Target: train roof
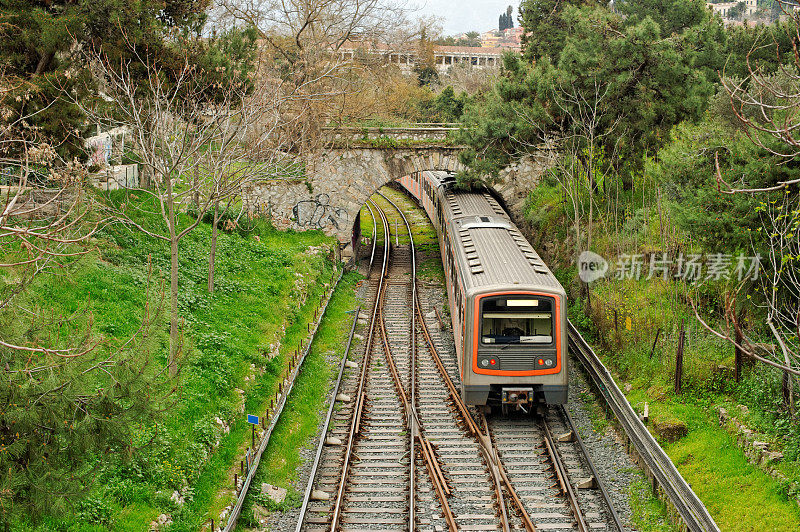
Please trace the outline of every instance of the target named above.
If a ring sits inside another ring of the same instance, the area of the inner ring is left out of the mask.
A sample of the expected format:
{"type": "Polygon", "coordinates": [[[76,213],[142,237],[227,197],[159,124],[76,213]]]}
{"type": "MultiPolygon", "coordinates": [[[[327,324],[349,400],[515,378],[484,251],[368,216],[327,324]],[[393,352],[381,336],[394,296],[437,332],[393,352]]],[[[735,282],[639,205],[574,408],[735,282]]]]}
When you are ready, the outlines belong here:
{"type": "Polygon", "coordinates": [[[450,231],[457,251],[455,258],[467,289],[488,287],[496,285],[538,287],[549,292],[564,293],[563,287],[497,201],[488,192],[474,192],[453,190],[448,187],[443,191],[450,222],[450,231]]]}

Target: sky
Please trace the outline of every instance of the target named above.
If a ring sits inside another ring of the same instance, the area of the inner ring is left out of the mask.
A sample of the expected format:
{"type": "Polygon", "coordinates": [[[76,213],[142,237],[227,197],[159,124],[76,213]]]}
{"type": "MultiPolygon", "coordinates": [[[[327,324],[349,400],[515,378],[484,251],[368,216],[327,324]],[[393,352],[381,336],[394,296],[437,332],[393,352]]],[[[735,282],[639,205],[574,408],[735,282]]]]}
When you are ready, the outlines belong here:
{"type": "Polygon", "coordinates": [[[510,5],[515,6],[513,15],[516,23],[518,0],[416,0],[416,5],[421,8],[416,14],[424,16],[433,15],[442,26],[444,35],[453,35],[471,31],[483,32],[492,29],[497,29],[499,16],[510,5]]]}

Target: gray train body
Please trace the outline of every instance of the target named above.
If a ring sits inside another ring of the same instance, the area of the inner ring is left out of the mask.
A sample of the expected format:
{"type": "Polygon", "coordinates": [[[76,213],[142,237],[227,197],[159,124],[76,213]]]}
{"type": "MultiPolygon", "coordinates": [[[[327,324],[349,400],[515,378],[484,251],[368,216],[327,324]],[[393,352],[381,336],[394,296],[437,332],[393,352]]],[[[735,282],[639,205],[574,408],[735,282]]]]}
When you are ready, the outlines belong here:
{"type": "Polygon", "coordinates": [[[471,405],[503,404],[525,409],[536,402],[543,401],[549,404],[566,403],[568,386],[567,351],[566,292],[494,197],[487,192],[460,191],[452,187],[453,179],[447,174],[436,172],[420,172],[399,180],[405,189],[414,196],[426,211],[438,234],[447,284],[447,290],[464,400],[471,405]]]}

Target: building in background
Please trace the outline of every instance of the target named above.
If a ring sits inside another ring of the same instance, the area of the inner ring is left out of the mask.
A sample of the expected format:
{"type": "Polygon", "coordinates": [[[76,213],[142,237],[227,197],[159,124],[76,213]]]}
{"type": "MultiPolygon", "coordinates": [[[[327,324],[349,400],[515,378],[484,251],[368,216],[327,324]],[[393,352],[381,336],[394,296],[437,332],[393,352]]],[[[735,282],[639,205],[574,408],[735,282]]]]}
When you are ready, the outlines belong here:
{"type": "Polygon", "coordinates": [[[738,1],[716,3],[708,2],[706,4],[707,8],[720,15],[726,25],[741,23],[743,19],[751,18],[755,16],[758,9],[757,0],[736,0],[738,1]]]}
{"type": "Polygon", "coordinates": [[[524,31],[523,27],[512,27],[501,31],[497,30],[490,30],[481,34],[481,48],[497,48],[521,51],[521,38],[524,31]]]}
{"type": "MultiPolygon", "coordinates": [[[[434,64],[439,73],[446,73],[452,66],[463,65],[481,69],[488,69],[499,68],[503,54],[509,48],[497,47],[443,46],[433,45],[434,64]]],[[[417,60],[416,46],[412,45],[396,48],[383,44],[348,42],[339,49],[337,53],[340,59],[348,61],[357,60],[361,56],[368,58],[375,58],[389,64],[396,64],[404,74],[408,74],[412,72],[417,60]]]]}

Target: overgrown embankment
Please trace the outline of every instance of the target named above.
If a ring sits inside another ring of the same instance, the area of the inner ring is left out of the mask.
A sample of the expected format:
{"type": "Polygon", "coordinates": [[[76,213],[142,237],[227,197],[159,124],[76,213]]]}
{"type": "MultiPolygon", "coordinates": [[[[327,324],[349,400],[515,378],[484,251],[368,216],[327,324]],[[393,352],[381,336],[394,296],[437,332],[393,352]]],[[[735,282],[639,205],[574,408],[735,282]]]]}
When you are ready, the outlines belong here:
{"type": "MultiPolygon", "coordinates": [[[[781,395],[781,371],[761,365],[746,363],[739,383],[734,379],[734,350],[732,344],[707,331],[695,317],[694,304],[712,326],[721,327],[713,317],[723,303],[728,284],[722,280],[705,279],[705,272],[695,282],[676,276],[677,264],[668,265],[668,275],[650,274],[650,265],[664,254],[685,255],[719,253],[710,242],[691,238],[673,218],[679,213],[662,204],[654,194],[625,192],[614,200],[599,198],[592,231],[592,249],[610,263],[608,275],[585,286],[579,279],[572,213],[557,183],[547,181],[531,193],[527,219],[532,223],[531,238],[568,290],[570,298],[569,316],[589,337],[606,365],[611,369],[634,408],[641,412],[647,402],[651,419],[648,426],[708,508],[722,530],[796,530],[800,522],[796,490],[791,483],[800,479],[800,427],[785,412],[781,395]],[[739,403],[748,405],[753,438],[763,440],[770,450],[784,453],[781,459],[763,468],[749,462],[737,444],[737,438],[719,426],[716,405],[731,407],[739,403]],[[684,332],[683,371],[680,393],[675,388],[676,359],[681,328],[684,332]],[[775,480],[766,467],[780,472],[787,480],[775,480]],[[629,269],[638,257],[640,272],[629,269]],[[619,224],[614,223],[615,210],[621,214],[619,224]]],[[[703,268],[708,268],[708,259],[702,259],[703,268]]],[[[581,230],[589,231],[585,220],[581,230]]]]}
{"type": "MultiPolygon", "coordinates": [[[[104,453],[76,457],[75,471],[94,468],[87,490],[52,509],[38,509],[28,501],[16,501],[9,519],[16,530],[148,530],[153,520],[169,521],[171,531],[200,529],[229,503],[226,494],[250,436],[244,413],[263,414],[264,405],[275,393],[289,355],[306,335],[306,325],[312,318],[324,284],[333,281],[332,240],[318,232],[280,233],[261,220],[241,220],[220,232],[217,251],[216,286],[213,293],[207,292],[207,268],[211,226],[203,222],[180,242],[179,302],[183,339],[177,379],[167,379],[162,390],[152,389],[153,408],[150,416],[118,428],[130,431],[130,445],[104,453]]],[[[164,372],[169,351],[168,319],[164,311],[164,281],[168,277],[170,256],[168,245],[124,224],[111,224],[100,231],[92,243],[93,250],[57,275],[40,276],[17,304],[20,308],[47,308],[52,315],[73,316],[73,330],[87,330],[113,361],[120,347],[141,328],[146,309],[153,322],[132,356],[135,362],[152,361],[145,376],[164,372]]],[[[137,222],[145,227],[161,225],[156,205],[143,200],[137,222]]],[[[20,336],[31,335],[31,327],[20,313],[4,325],[20,336]]],[[[98,377],[78,382],[82,394],[109,384],[98,377]]],[[[121,196],[116,201],[139,201],[121,196]]]]}

